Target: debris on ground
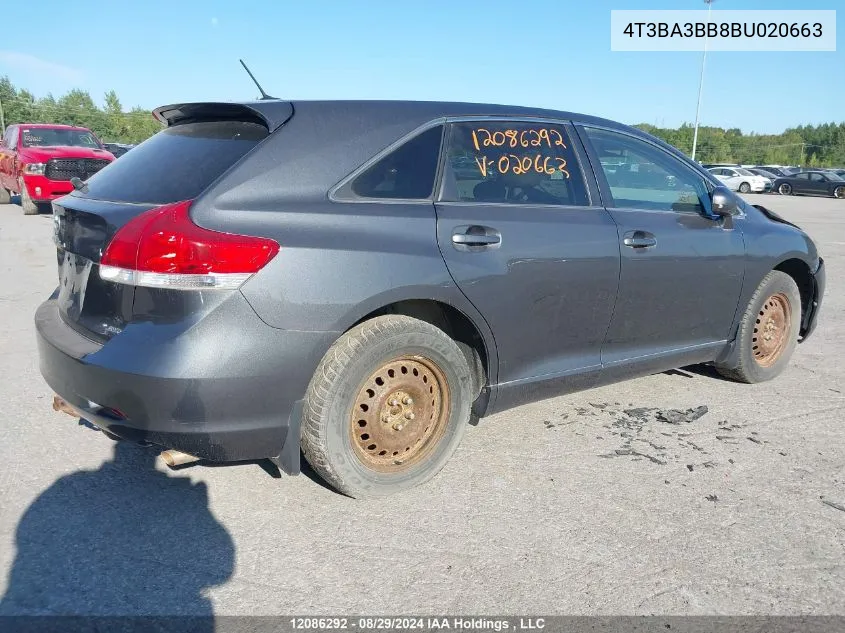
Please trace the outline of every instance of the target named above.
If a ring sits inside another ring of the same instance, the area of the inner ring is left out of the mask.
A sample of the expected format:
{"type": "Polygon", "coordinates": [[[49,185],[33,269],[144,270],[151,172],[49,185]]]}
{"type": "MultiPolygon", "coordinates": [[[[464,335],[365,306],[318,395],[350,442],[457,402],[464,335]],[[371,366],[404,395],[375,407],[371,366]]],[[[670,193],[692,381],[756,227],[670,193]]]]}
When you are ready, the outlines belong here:
{"type": "Polygon", "coordinates": [[[757,438],[752,436],[748,436],[747,439],[757,444],[762,444],[761,440],[757,439],[757,438]]]}
{"type": "Polygon", "coordinates": [[[826,505],[833,508],[843,512],[845,512],[845,506],[828,500],[823,498],[820,498],[821,502],[826,505]]]}
{"type": "Polygon", "coordinates": [[[673,424],[691,423],[705,415],[709,409],[705,404],[697,407],[688,409],[684,411],[673,409],[664,410],[657,413],[657,419],[661,421],[673,424]]]}
{"type": "Polygon", "coordinates": [[[705,499],[709,501],[714,502],[718,501],[718,498],[716,494],[705,495],[705,499]]]}

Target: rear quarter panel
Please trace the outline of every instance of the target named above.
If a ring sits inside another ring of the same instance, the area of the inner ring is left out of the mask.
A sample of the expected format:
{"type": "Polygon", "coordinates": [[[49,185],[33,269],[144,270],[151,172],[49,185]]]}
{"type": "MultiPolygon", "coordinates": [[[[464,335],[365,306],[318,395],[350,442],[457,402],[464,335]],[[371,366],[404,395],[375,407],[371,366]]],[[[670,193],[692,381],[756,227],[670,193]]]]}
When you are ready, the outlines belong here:
{"type": "Polygon", "coordinates": [[[281,244],[279,255],[240,289],[262,320],[274,327],[289,330],[342,332],[373,311],[400,300],[431,299],[453,306],[471,319],[483,336],[492,368],[497,367],[493,337],[484,320],[454,284],[437,246],[435,206],[430,202],[339,202],[329,200],[328,191],[361,164],[425,122],[389,107],[364,121],[324,106],[298,108],[291,120],[232,168],[192,205],[192,218],[197,224],[216,230],[269,237],[281,244]]]}

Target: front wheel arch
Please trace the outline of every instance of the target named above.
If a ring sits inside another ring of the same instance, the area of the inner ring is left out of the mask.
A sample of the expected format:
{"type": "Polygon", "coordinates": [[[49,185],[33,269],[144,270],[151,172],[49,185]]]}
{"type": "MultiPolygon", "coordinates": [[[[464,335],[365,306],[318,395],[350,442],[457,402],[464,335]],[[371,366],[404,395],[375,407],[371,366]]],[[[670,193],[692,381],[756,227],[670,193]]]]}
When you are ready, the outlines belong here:
{"type": "Polygon", "coordinates": [[[790,258],[779,263],[772,269],[783,272],[791,277],[798,287],[801,300],[801,322],[803,323],[804,317],[808,311],[810,302],[813,298],[813,276],[810,267],[805,261],[795,258],[790,258]]]}

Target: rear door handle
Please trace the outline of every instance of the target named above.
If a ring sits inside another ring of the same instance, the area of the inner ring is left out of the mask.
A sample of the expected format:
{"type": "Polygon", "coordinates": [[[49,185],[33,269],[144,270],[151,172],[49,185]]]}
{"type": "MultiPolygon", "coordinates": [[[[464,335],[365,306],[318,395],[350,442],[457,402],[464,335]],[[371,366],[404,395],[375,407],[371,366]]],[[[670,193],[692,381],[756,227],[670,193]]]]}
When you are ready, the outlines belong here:
{"type": "Polygon", "coordinates": [[[656,245],[656,239],[654,235],[648,232],[638,230],[625,233],[623,237],[623,244],[628,247],[635,248],[648,248],[656,245]]]}
{"type": "Polygon", "coordinates": [[[460,226],[454,228],[452,235],[452,241],[454,245],[471,246],[489,246],[501,243],[501,236],[498,231],[490,227],[475,225],[460,226]]]}

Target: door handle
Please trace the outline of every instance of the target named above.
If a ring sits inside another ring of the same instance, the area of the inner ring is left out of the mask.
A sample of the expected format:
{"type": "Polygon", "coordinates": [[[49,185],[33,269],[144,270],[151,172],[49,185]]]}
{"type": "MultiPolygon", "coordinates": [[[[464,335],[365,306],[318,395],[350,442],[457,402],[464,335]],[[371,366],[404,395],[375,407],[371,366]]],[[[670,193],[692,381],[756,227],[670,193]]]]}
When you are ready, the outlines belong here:
{"type": "Polygon", "coordinates": [[[489,246],[501,243],[501,236],[499,232],[490,227],[474,225],[468,226],[460,226],[455,228],[452,234],[452,241],[454,245],[469,246],[489,246]]]}
{"type": "Polygon", "coordinates": [[[648,232],[638,230],[625,233],[623,237],[623,245],[633,248],[648,248],[656,245],[656,239],[654,235],[648,232]]]}

